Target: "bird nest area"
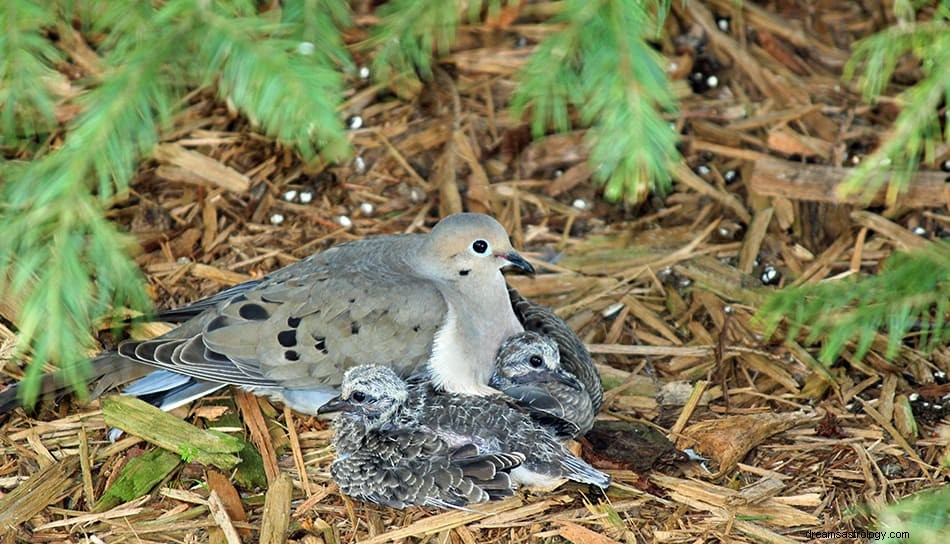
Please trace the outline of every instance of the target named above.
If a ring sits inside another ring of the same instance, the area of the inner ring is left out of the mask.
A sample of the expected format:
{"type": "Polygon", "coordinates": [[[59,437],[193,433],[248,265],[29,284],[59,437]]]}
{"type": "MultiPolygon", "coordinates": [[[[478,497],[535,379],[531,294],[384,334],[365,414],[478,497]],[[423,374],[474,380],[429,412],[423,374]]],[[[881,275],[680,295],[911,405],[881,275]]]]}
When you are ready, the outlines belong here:
{"type": "MultiPolygon", "coordinates": [[[[70,397],[3,417],[0,444],[0,539],[4,542],[480,542],[791,542],[811,540],[814,531],[870,531],[879,506],[944,483],[950,432],[941,400],[949,391],[950,352],[943,346],[928,354],[905,342],[894,358],[885,358],[887,339],[878,335],[862,360],[845,353],[830,368],[818,362],[818,349],[780,329],[769,337],[754,316],[770,289],[872,272],[895,250],[919,248],[950,233],[943,172],[919,172],[898,208],[868,207],[838,198],[834,186],[881,140],[899,112],[891,100],[869,107],[839,79],[849,44],[880,26],[855,3],[814,1],[806,13],[794,2],[752,3],[712,0],[702,4],[674,2],[662,51],[669,61],[681,109],[668,118],[682,134],[683,166],[674,170],[674,190],[636,206],[605,203],[591,177],[583,130],[534,140],[527,125],[506,110],[516,75],[536,40],[555,29],[514,10],[490,25],[462,26],[454,49],[441,59],[432,83],[396,89],[355,78],[343,107],[355,156],[343,165],[304,165],[295,153],[254,131],[253,125],[208,93],[197,93],[149,160],[141,164],[129,194],[107,213],[142,246],[136,256],[159,309],[182,305],[291,263],[335,244],[372,235],[424,231],[443,215],[467,209],[497,217],[539,274],[508,278],[524,296],[555,309],[589,346],[607,392],[597,428],[578,444],[584,458],[614,477],[607,494],[576,484],[451,511],[417,508],[398,511],[343,497],[328,475],[334,456],[329,423],[239,391],[225,391],[180,409],[166,420],[114,395],[84,404],[70,397]],[[128,432],[111,443],[107,431],[116,422],[128,432]],[[689,447],[707,461],[686,460],[678,451],[689,447]]],[[[0,304],[4,384],[22,378],[22,362],[9,360],[16,329],[14,300],[0,304]]],[[[155,336],[168,327],[150,323],[127,332],[136,337],[155,336]]],[[[105,350],[116,344],[108,322],[98,334],[105,350]]],[[[909,63],[898,74],[911,82],[916,68],[909,63]]]]}

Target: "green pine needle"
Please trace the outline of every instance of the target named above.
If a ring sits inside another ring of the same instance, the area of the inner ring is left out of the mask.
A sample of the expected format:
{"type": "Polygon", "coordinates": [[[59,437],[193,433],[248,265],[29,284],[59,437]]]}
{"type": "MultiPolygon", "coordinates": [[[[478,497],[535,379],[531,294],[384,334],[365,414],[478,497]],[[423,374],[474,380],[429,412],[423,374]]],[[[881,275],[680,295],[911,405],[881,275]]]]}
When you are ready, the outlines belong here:
{"type": "Polygon", "coordinates": [[[673,111],[675,103],[660,57],[645,41],[665,15],[669,3],[657,2],[654,6],[633,0],[567,0],[564,12],[556,20],[567,27],[544,40],[523,71],[511,105],[517,116],[530,108],[532,132],[539,137],[551,129],[563,131],[570,129],[569,113],[571,106],[579,111],[583,123],[591,126],[587,139],[591,150],[590,161],[596,180],[605,183],[605,197],[612,202],[623,198],[635,202],[641,201],[649,191],[665,192],[671,185],[667,166],[680,160],[675,145],[678,138],[660,111],[673,111]]]}
{"type": "Polygon", "coordinates": [[[885,327],[888,334],[887,357],[894,357],[905,338],[912,332],[918,336],[917,344],[923,351],[929,351],[950,342],[950,328],[946,321],[950,307],[950,242],[939,242],[912,253],[897,253],[887,260],[878,275],[784,289],[772,296],[759,312],[769,331],[773,332],[786,317],[789,329],[786,337],[793,338],[806,326],[809,331],[808,342],[824,341],[820,357],[825,364],[831,364],[850,342],[856,341],[855,357],[859,359],[867,353],[877,332],[885,327]]]}
{"type": "Polygon", "coordinates": [[[6,0],[0,7],[0,110],[0,145],[10,146],[21,140],[49,131],[56,123],[54,110],[56,99],[49,85],[60,75],[52,69],[52,65],[62,60],[62,55],[42,34],[42,29],[55,25],[55,13],[40,3],[29,0],[6,0]]]}
{"type": "Polygon", "coordinates": [[[856,79],[866,101],[875,102],[882,96],[900,60],[908,53],[919,59],[924,77],[915,84],[903,91],[896,99],[902,110],[882,144],[851,173],[838,189],[845,194],[860,194],[869,200],[887,183],[886,202],[890,205],[898,204],[899,195],[904,192],[921,162],[933,164],[938,146],[950,140],[950,118],[944,106],[943,123],[947,128],[941,129],[941,121],[937,113],[950,96],[950,2],[943,0],[933,20],[896,25],[858,42],[843,74],[846,80],[856,79]]]}

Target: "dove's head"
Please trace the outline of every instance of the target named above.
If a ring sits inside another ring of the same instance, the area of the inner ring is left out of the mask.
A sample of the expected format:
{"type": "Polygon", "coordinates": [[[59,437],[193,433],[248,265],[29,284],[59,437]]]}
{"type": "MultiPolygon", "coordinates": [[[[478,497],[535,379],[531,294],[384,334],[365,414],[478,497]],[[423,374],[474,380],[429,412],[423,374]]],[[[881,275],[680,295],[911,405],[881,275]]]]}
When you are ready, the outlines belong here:
{"type": "Polygon", "coordinates": [[[512,266],[530,274],[534,273],[534,267],[515,251],[503,226],[494,219],[486,215],[474,213],[458,213],[445,218],[435,225],[429,234],[419,258],[423,261],[419,265],[432,277],[446,281],[459,282],[500,277],[498,272],[501,268],[512,266]]]}
{"type": "Polygon", "coordinates": [[[543,385],[547,383],[559,383],[577,390],[582,390],[584,386],[572,375],[561,367],[558,348],[554,341],[547,337],[534,332],[527,331],[509,337],[504,341],[497,354],[495,371],[490,382],[491,386],[501,390],[509,387],[521,385],[543,385]]]}
{"type": "Polygon", "coordinates": [[[375,428],[392,421],[409,396],[407,384],[389,367],[377,365],[362,365],[350,369],[345,373],[341,388],[341,394],[324,405],[318,410],[322,413],[338,411],[343,412],[343,417],[359,419],[369,428],[375,428]]]}

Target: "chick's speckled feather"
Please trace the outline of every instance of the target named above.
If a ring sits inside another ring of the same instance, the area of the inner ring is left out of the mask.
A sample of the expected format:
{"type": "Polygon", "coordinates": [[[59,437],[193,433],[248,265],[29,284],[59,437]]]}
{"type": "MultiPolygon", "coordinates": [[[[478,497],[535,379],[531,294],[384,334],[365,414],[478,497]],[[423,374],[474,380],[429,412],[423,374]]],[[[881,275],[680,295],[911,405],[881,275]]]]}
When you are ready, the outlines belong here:
{"type": "Polygon", "coordinates": [[[521,454],[501,452],[481,453],[471,442],[452,446],[438,436],[421,427],[405,423],[400,416],[406,405],[409,393],[406,384],[388,368],[377,366],[361,366],[347,372],[339,402],[343,410],[335,423],[334,444],[338,457],[331,466],[331,476],[345,494],[367,501],[397,508],[415,505],[446,507],[460,507],[510,495],[515,489],[508,473],[525,459],[521,454]]]}
{"type": "MultiPolygon", "coordinates": [[[[341,398],[344,404],[362,413],[381,414],[374,419],[384,421],[379,430],[384,432],[387,428],[408,429],[445,443],[449,448],[473,446],[481,453],[521,453],[525,458],[523,465],[511,473],[517,483],[548,488],[555,487],[567,479],[607,488],[610,478],[567,451],[555,438],[503,395],[475,396],[437,391],[428,383],[406,384],[387,367],[362,365],[348,371],[343,384],[341,398]]],[[[346,431],[335,434],[348,450],[352,449],[346,431]]],[[[384,439],[385,447],[390,448],[395,435],[384,439]]],[[[362,444],[362,450],[370,449],[376,446],[362,444]]],[[[349,419],[345,411],[340,420],[349,419]]]]}

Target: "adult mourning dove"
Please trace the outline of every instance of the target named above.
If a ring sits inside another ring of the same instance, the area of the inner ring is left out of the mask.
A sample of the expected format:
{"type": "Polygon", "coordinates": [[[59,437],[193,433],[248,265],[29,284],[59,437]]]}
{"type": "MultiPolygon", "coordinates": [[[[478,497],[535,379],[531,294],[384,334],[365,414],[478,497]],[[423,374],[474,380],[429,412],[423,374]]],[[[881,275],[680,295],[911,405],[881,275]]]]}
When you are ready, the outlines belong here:
{"type": "Polygon", "coordinates": [[[334,423],[334,445],[338,456],[331,466],[331,476],[344,494],[366,501],[396,508],[403,508],[414,505],[448,507],[459,507],[511,495],[515,488],[508,473],[525,459],[522,454],[501,452],[482,454],[471,442],[452,447],[439,436],[401,417],[401,411],[409,396],[407,385],[388,368],[384,372],[377,370],[385,367],[359,367],[348,371],[343,383],[341,397],[347,399],[335,405],[342,412],[334,423]]]}
{"type": "Polygon", "coordinates": [[[536,421],[560,438],[570,439],[585,433],[592,428],[595,416],[590,396],[581,382],[562,367],[557,346],[551,339],[534,332],[527,331],[512,336],[504,341],[496,358],[496,368],[489,382],[492,387],[515,399],[516,403],[529,412],[536,421]]]}
{"type": "MultiPolygon", "coordinates": [[[[228,384],[277,398],[299,412],[311,414],[338,391],[345,369],[368,362],[386,365],[405,376],[427,362],[434,386],[455,393],[484,394],[495,392],[487,385],[497,349],[505,337],[523,330],[511,306],[501,269],[510,265],[532,274],[535,269],[513,249],[505,229],[493,217],[463,212],[443,219],[428,233],[372,237],[335,246],[258,279],[238,285],[191,305],[159,314],[154,319],[182,323],[179,327],[153,340],[121,342],[117,351],[96,357],[93,367],[102,380],[94,393],[148,374],[141,367],[131,368],[129,363],[141,363],[166,370],[143,378],[132,386],[140,394],[176,398],[181,404],[228,384]]],[[[17,393],[10,389],[0,394],[0,406],[8,410],[17,393]]]]}
{"type": "Polygon", "coordinates": [[[524,462],[510,473],[512,480],[519,484],[542,490],[553,489],[568,480],[591,484],[606,488],[610,482],[609,476],[595,469],[565,449],[554,437],[501,394],[478,396],[438,391],[428,382],[413,383],[408,385],[406,396],[393,396],[392,391],[398,388],[389,384],[403,381],[388,366],[362,365],[347,371],[340,396],[322,407],[320,411],[352,410],[357,406],[383,403],[393,406],[389,421],[396,425],[417,428],[422,433],[427,433],[453,447],[474,445],[480,453],[519,453],[524,455],[524,462]]]}

